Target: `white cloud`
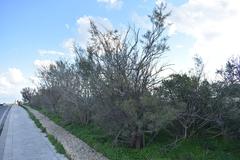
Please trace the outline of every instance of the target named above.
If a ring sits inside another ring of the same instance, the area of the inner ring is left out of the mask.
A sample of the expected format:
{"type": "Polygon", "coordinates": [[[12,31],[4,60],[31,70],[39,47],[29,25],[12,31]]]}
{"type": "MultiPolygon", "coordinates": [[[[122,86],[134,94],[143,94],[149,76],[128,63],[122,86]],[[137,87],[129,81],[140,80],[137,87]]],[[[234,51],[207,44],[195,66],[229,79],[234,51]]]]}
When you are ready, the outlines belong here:
{"type": "Polygon", "coordinates": [[[89,37],[89,32],[90,22],[90,18],[92,17],[86,16],[82,16],[84,17],[79,17],[77,21],[78,28],[78,32],[80,36],[79,42],[82,47],[84,47],[86,44],[89,37]]]}
{"type": "Polygon", "coordinates": [[[25,79],[21,71],[22,70],[20,70],[16,68],[9,68],[7,72],[5,73],[0,73],[0,92],[4,92],[4,89],[1,89],[7,87],[12,87],[13,85],[17,85],[22,83],[26,80],[25,79]]]}
{"type": "Polygon", "coordinates": [[[63,48],[67,50],[67,52],[71,54],[71,55],[74,54],[74,46],[76,42],[76,40],[74,38],[70,38],[68,39],[63,42],[63,48]]]}
{"type": "Polygon", "coordinates": [[[35,59],[34,64],[38,69],[41,69],[43,67],[49,67],[51,65],[55,65],[56,64],[55,61],[49,60],[36,60],[35,59]]]}
{"type": "MultiPolygon", "coordinates": [[[[171,24],[168,30],[168,34],[172,37],[179,36],[179,33],[184,35],[188,37],[189,36],[194,39],[194,43],[189,49],[188,62],[192,61],[192,57],[196,54],[199,54],[203,59],[206,64],[206,71],[210,78],[214,78],[216,69],[221,67],[226,62],[229,57],[236,54],[240,55],[240,47],[239,43],[240,39],[240,34],[239,30],[240,26],[240,0],[212,0],[208,1],[204,0],[189,0],[181,5],[175,6],[169,2],[167,10],[172,10],[172,14],[166,22],[171,24]]],[[[150,23],[146,16],[141,16],[135,12],[132,17],[134,23],[140,27],[144,29],[149,29],[150,23]]],[[[157,0],[155,2],[158,6],[161,2],[165,3],[168,0],[157,0]]],[[[189,69],[193,63],[185,63],[184,69],[185,68],[189,69]]],[[[176,45],[177,49],[182,47],[176,45]]]]}
{"type": "Polygon", "coordinates": [[[40,49],[39,51],[38,49],[38,54],[43,55],[41,56],[46,55],[56,55],[63,56],[64,54],[65,53],[53,50],[46,50],[40,49]]]}
{"type": "Polygon", "coordinates": [[[184,46],[180,44],[178,44],[177,43],[176,48],[183,48],[184,46]]]}
{"type": "Polygon", "coordinates": [[[2,88],[8,87],[11,87],[11,84],[6,76],[2,75],[0,75],[0,93],[4,92],[6,91],[2,88]]]}
{"type": "Polygon", "coordinates": [[[234,54],[240,54],[240,47],[239,43],[240,39],[240,34],[239,30],[240,26],[240,0],[212,0],[208,1],[202,0],[188,0],[185,4],[178,6],[174,6],[172,15],[170,18],[173,23],[174,21],[175,29],[175,33],[183,33],[194,38],[196,40],[193,46],[192,46],[190,55],[196,54],[196,53],[200,55],[206,63],[206,68],[211,77],[216,70],[216,69],[225,64],[227,58],[234,54]]]}
{"type": "Polygon", "coordinates": [[[20,69],[16,68],[9,68],[8,71],[4,72],[5,73],[0,73],[0,101],[3,102],[3,101],[12,102],[16,99],[21,99],[21,97],[20,92],[22,88],[26,86],[30,86],[31,84],[23,75],[22,71],[20,69]]]}
{"type": "Polygon", "coordinates": [[[13,84],[18,84],[24,81],[24,78],[22,73],[21,70],[20,70],[16,68],[10,68],[9,71],[8,75],[9,79],[9,81],[13,84]]]}
{"type": "Polygon", "coordinates": [[[70,25],[69,24],[65,24],[65,27],[68,31],[70,29],[70,25]]]}
{"type": "Polygon", "coordinates": [[[79,17],[77,21],[78,29],[78,30],[80,37],[79,41],[78,41],[81,47],[85,48],[88,40],[90,36],[89,32],[90,26],[90,20],[93,20],[97,26],[98,26],[100,30],[108,29],[112,29],[114,27],[108,18],[100,17],[82,16],[84,17],[79,17]]]}
{"type": "Polygon", "coordinates": [[[104,4],[108,7],[113,8],[118,8],[118,9],[122,7],[123,2],[120,0],[98,0],[96,1],[104,4]]]}

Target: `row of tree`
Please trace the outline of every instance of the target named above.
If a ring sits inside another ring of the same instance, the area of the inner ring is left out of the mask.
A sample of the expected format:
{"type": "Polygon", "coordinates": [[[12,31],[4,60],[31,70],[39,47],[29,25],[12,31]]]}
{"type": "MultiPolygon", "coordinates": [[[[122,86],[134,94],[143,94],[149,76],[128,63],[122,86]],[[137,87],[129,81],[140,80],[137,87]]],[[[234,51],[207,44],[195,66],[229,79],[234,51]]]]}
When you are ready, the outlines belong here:
{"type": "Polygon", "coordinates": [[[178,138],[186,138],[197,135],[240,137],[240,117],[240,58],[233,58],[227,62],[226,67],[216,72],[224,79],[210,84],[204,77],[204,65],[200,57],[195,57],[196,67],[195,71],[187,74],[175,74],[163,79],[161,75],[164,70],[168,68],[168,65],[161,65],[162,56],[169,48],[167,44],[166,27],[166,20],[170,13],[165,13],[166,6],[162,4],[154,9],[152,15],[149,16],[152,26],[146,33],[140,36],[141,31],[130,27],[124,34],[114,30],[108,30],[102,31],[91,21],[90,33],[91,35],[86,50],[82,49],[76,45],[75,50],[76,56],[74,62],[58,61],[53,65],[39,69],[38,76],[40,83],[37,89],[25,88],[21,91],[24,102],[36,107],[41,107],[48,111],[59,115],[66,121],[71,122],[75,122],[87,125],[92,123],[101,127],[109,136],[113,137],[113,144],[126,144],[134,148],[141,148],[153,141],[156,136],[162,136],[158,134],[163,130],[178,138]]]}

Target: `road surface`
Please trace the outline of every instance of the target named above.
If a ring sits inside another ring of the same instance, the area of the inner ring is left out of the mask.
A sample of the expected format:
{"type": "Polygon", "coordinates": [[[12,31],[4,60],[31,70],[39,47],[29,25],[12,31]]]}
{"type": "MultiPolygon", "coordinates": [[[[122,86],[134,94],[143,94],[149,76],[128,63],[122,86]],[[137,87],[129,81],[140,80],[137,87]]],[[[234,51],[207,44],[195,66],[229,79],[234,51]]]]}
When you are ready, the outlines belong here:
{"type": "Polygon", "coordinates": [[[2,134],[0,137],[0,160],[67,160],[64,156],[57,153],[52,145],[41,131],[34,123],[30,118],[27,112],[21,107],[13,105],[10,110],[3,129],[2,134]],[[2,153],[1,150],[1,145],[2,147],[2,153]]]}
{"type": "Polygon", "coordinates": [[[10,107],[11,106],[5,105],[0,105],[0,135],[1,135],[4,124],[5,121],[7,116],[8,110],[10,107]]]}
{"type": "Polygon", "coordinates": [[[0,106],[0,120],[4,112],[7,108],[6,106],[0,106]]]}
{"type": "Polygon", "coordinates": [[[2,160],[3,153],[4,151],[5,141],[5,137],[2,133],[3,129],[7,116],[9,112],[8,112],[10,108],[10,106],[8,105],[1,105],[0,108],[0,160],[2,160]]]}
{"type": "Polygon", "coordinates": [[[0,119],[1,119],[3,115],[7,108],[8,110],[9,106],[5,105],[1,106],[0,107],[0,119]]]}

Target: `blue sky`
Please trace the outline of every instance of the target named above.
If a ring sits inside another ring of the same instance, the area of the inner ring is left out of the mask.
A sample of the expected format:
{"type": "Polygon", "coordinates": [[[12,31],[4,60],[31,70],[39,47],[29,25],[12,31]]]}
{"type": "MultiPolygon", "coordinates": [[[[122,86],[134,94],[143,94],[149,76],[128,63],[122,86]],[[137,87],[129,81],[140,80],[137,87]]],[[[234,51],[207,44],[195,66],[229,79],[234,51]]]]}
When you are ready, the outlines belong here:
{"type": "MultiPolygon", "coordinates": [[[[61,58],[71,59],[72,55],[70,47],[73,41],[79,42],[80,44],[84,45],[88,36],[87,32],[88,26],[87,20],[90,18],[94,20],[99,24],[111,28],[124,29],[124,25],[135,24],[144,31],[149,25],[146,15],[150,14],[154,6],[162,0],[90,0],[86,1],[82,0],[43,0],[39,1],[27,0],[0,0],[0,57],[1,61],[0,66],[0,101],[11,102],[20,97],[19,91],[25,86],[33,86],[32,81],[36,79],[36,69],[42,65],[47,65],[54,60],[61,58]]],[[[165,0],[168,4],[168,9],[172,11],[172,15],[168,21],[172,24],[168,31],[170,36],[169,43],[171,49],[165,56],[164,61],[175,64],[172,68],[176,71],[184,72],[189,70],[192,66],[192,58],[196,53],[203,57],[206,64],[206,72],[209,78],[213,78],[216,68],[224,64],[227,58],[233,55],[239,54],[240,48],[238,44],[240,35],[238,30],[240,17],[240,2],[237,0],[212,0],[208,1],[198,0],[165,0]]]]}

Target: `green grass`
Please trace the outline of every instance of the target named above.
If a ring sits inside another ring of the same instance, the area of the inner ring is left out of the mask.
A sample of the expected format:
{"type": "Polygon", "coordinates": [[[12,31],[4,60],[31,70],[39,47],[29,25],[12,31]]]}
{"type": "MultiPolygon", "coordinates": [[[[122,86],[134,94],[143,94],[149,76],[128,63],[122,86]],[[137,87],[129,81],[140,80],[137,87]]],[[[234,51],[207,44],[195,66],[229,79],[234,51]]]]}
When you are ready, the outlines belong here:
{"type": "Polygon", "coordinates": [[[59,142],[58,141],[53,135],[47,133],[46,128],[42,126],[41,122],[27,109],[29,108],[23,107],[28,113],[30,117],[34,122],[37,127],[41,129],[40,130],[44,133],[46,133],[49,140],[52,144],[58,153],[63,154],[67,157],[66,151],[65,150],[62,144],[59,142]]]}
{"type": "Polygon", "coordinates": [[[159,134],[159,136],[154,142],[154,143],[140,150],[132,149],[125,146],[121,146],[115,147],[112,146],[112,139],[108,136],[99,128],[93,125],[89,125],[87,126],[74,123],[66,123],[58,116],[54,114],[47,112],[44,110],[38,110],[47,116],[57,124],[63,127],[71,133],[77,137],[84,141],[99,152],[103,153],[107,157],[111,160],[240,160],[240,141],[229,140],[220,138],[216,139],[203,138],[194,138],[183,141],[178,144],[177,148],[173,149],[168,152],[163,152],[162,147],[166,144],[172,141],[172,139],[169,139],[169,136],[163,133],[159,134]]]}
{"type": "Polygon", "coordinates": [[[58,141],[53,135],[49,134],[47,134],[47,136],[50,142],[54,145],[57,152],[62,154],[66,155],[66,152],[62,144],[58,142],[58,141]]]}
{"type": "Polygon", "coordinates": [[[23,107],[28,113],[30,117],[34,122],[37,127],[44,133],[46,133],[46,128],[44,128],[38,119],[25,107],[23,107]]]}

